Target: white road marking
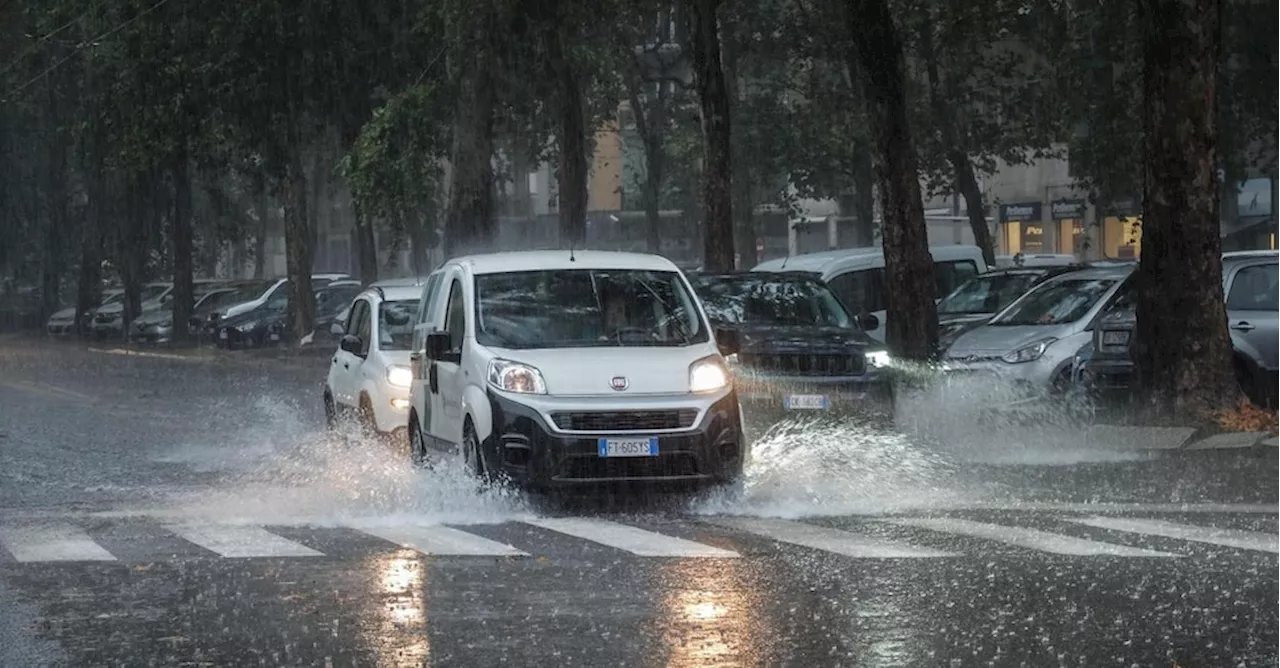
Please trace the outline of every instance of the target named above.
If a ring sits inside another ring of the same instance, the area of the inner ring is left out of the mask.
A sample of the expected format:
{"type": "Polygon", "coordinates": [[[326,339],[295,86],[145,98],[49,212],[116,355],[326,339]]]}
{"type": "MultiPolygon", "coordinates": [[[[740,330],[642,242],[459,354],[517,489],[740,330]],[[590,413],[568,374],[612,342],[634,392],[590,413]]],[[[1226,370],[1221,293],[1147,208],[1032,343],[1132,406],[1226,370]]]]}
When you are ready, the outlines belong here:
{"type": "Polygon", "coordinates": [[[857,534],[846,531],[787,520],[747,518],[725,518],[708,521],[713,524],[754,534],[778,541],[856,558],[932,558],[958,556],[951,553],[857,534]]]}
{"type": "Polygon", "coordinates": [[[528,554],[511,546],[447,526],[404,526],[354,526],[350,527],[364,533],[430,555],[471,556],[529,556],[528,554]]]}
{"type": "Polygon", "coordinates": [[[227,558],[324,556],[322,553],[269,532],[258,526],[184,523],[166,525],[166,529],[186,540],[227,558]]]}
{"type": "Polygon", "coordinates": [[[0,544],[11,553],[18,562],[81,561],[116,561],[112,554],[92,540],[84,531],[69,525],[58,524],[37,526],[9,527],[0,530],[0,544]]]}
{"type": "Polygon", "coordinates": [[[905,518],[886,521],[893,524],[927,529],[934,531],[975,537],[1004,543],[1029,549],[1058,554],[1077,556],[1160,557],[1176,557],[1180,555],[1089,540],[1021,527],[985,523],[955,518],[905,518]]]}
{"type": "Polygon", "coordinates": [[[528,524],[626,551],[640,556],[653,557],[687,557],[735,558],[741,556],[736,552],[652,532],[610,521],[585,518],[543,518],[523,521],[528,524]]]}
{"type": "Polygon", "coordinates": [[[1212,528],[1151,519],[1095,517],[1091,518],[1074,518],[1069,521],[1094,527],[1118,531],[1152,535],[1241,549],[1275,553],[1280,553],[1280,536],[1268,533],[1229,529],[1212,528]]]}
{"type": "MultiPolygon", "coordinates": [[[[922,510],[989,510],[1012,511],[1044,511],[1090,513],[1119,513],[1130,512],[1211,513],[1280,514],[1280,505],[1273,504],[1167,503],[1113,503],[1109,502],[1089,503],[1023,502],[1014,502],[958,504],[946,506],[930,507],[922,510]]],[[[903,509],[909,511],[914,509],[903,509]]]]}

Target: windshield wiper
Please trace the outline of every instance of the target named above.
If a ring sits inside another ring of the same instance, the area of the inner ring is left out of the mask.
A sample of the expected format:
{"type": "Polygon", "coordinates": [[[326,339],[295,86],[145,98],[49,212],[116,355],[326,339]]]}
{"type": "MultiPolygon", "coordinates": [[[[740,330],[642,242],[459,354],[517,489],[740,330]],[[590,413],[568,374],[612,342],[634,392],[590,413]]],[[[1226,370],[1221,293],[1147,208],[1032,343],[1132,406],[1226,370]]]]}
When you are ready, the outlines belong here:
{"type": "Polygon", "coordinates": [[[672,306],[665,300],[649,285],[647,281],[639,280],[638,282],[660,303],[661,303],[669,314],[668,319],[673,323],[675,332],[679,335],[682,345],[688,345],[691,341],[688,333],[680,319],[674,315],[672,306]]]}

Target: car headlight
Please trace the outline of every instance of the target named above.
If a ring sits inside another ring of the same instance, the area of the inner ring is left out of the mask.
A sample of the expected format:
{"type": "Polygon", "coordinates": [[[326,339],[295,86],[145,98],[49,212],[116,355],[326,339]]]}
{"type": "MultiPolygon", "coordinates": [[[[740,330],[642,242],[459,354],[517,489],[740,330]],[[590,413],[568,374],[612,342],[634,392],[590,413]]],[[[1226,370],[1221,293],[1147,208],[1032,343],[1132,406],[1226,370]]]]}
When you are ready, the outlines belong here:
{"type": "Polygon", "coordinates": [[[740,365],[740,361],[739,357],[737,353],[733,353],[724,357],[725,362],[728,366],[732,367],[740,365]]]}
{"type": "Polygon", "coordinates": [[[406,388],[410,387],[412,380],[412,372],[409,367],[400,365],[390,365],[387,370],[387,382],[394,387],[406,388]]]}
{"type": "Polygon", "coordinates": [[[260,324],[258,321],[247,321],[249,322],[244,322],[236,326],[230,328],[238,330],[242,332],[246,332],[251,331],[257,329],[260,324]]]}
{"type": "Polygon", "coordinates": [[[174,322],[172,318],[167,319],[160,322],[158,326],[162,328],[167,328],[172,327],[174,322]]]}
{"type": "Polygon", "coordinates": [[[690,386],[690,391],[694,393],[704,393],[723,389],[729,385],[729,373],[723,364],[716,358],[707,358],[693,363],[689,368],[690,386]]]}
{"type": "Polygon", "coordinates": [[[892,360],[890,354],[886,351],[873,351],[865,353],[865,359],[867,366],[877,368],[884,368],[890,366],[892,360]]]}
{"type": "Polygon", "coordinates": [[[1006,353],[1001,358],[1004,362],[1012,364],[1022,363],[1034,361],[1040,359],[1051,344],[1056,341],[1056,338],[1049,337],[1032,343],[1006,353]]]}
{"type": "Polygon", "coordinates": [[[531,366],[507,360],[496,359],[489,362],[488,379],[489,384],[498,389],[509,392],[533,394],[546,394],[546,389],[543,377],[539,370],[531,366]]]}

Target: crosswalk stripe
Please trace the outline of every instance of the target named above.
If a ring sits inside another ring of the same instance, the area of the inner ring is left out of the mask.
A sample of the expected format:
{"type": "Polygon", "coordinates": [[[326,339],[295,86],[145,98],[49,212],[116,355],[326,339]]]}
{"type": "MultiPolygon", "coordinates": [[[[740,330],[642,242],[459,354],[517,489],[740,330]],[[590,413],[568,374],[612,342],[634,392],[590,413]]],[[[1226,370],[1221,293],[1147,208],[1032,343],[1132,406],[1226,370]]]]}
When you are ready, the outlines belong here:
{"type": "Polygon", "coordinates": [[[39,526],[7,527],[0,531],[0,543],[19,562],[80,561],[115,561],[116,557],[95,542],[84,531],[69,525],[57,524],[39,526]]]}
{"type": "Polygon", "coordinates": [[[322,553],[290,540],[269,532],[259,526],[203,524],[166,524],[167,530],[192,543],[228,558],[273,557],[299,557],[324,556],[322,553]]]}
{"type": "Polygon", "coordinates": [[[634,527],[604,520],[585,518],[541,518],[523,521],[528,524],[629,552],[640,556],[653,557],[697,557],[735,558],[740,556],[737,552],[644,530],[634,527]]]}
{"type": "Polygon", "coordinates": [[[1151,519],[1093,517],[1091,518],[1073,518],[1068,521],[1094,527],[1118,531],[1152,535],[1241,549],[1275,553],[1280,553],[1280,536],[1262,532],[1204,527],[1151,519]]]}
{"type": "Polygon", "coordinates": [[[748,518],[722,518],[708,521],[712,524],[742,531],[778,541],[856,558],[932,558],[958,556],[948,552],[865,536],[846,531],[787,520],[748,518]]]}
{"type": "Polygon", "coordinates": [[[1176,557],[1180,555],[1072,537],[1028,528],[978,522],[956,518],[904,518],[887,521],[892,524],[928,529],[934,531],[975,537],[1004,543],[1033,550],[1073,556],[1163,557],[1176,557]]]}
{"type": "Polygon", "coordinates": [[[357,531],[430,555],[469,556],[529,556],[529,554],[511,546],[447,526],[353,526],[357,531]]]}

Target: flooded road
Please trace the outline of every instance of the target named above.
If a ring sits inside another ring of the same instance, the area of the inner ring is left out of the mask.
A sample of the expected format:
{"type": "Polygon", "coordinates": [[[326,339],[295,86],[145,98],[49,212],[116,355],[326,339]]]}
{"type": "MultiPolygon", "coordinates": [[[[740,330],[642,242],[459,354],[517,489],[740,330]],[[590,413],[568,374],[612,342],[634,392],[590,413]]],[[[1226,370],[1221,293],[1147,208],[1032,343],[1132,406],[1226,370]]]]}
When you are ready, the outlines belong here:
{"type": "Polygon", "coordinates": [[[132,356],[75,346],[9,340],[0,354],[0,665],[665,665],[1100,665],[1263,665],[1276,662],[1277,468],[1275,453],[1098,451],[1072,438],[1080,425],[992,432],[955,401],[916,396],[899,405],[899,430],[806,418],[777,426],[756,444],[743,495],[690,499],[663,497],[562,503],[504,491],[481,491],[448,459],[421,472],[393,445],[321,428],[320,386],[327,358],[132,356]]]}

